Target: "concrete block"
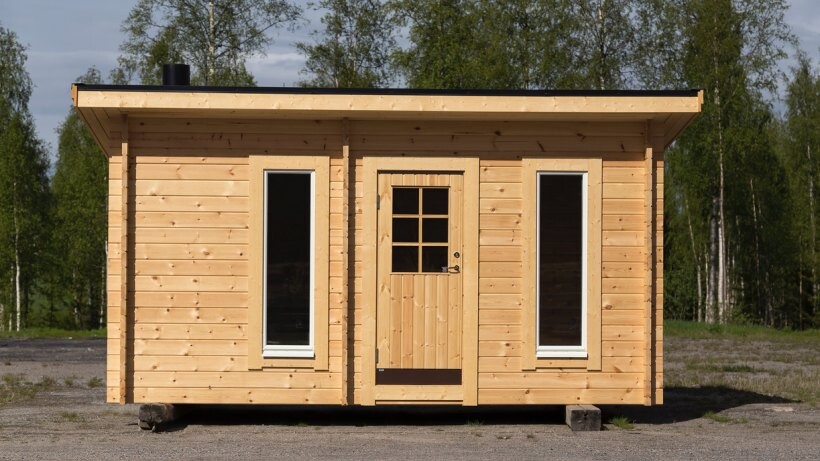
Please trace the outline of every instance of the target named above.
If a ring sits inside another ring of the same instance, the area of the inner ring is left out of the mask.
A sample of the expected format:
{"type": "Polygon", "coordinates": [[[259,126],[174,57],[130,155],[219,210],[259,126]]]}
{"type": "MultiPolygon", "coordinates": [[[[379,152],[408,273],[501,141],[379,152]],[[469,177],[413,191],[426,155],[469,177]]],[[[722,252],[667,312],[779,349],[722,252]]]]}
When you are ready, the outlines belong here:
{"type": "Polygon", "coordinates": [[[570,427],[572,431],[601,431],[601,412],[599,408],[591,405],[566,405],[566,424],[570,427]]]}
{"type": "Polygon", "coordinates": [[[182,407],[178,405],[168,404],[142,404],[139,409],[139,428],[146,430],[155,430],[164,426],[181,418],[183,414],[182,407]]]}

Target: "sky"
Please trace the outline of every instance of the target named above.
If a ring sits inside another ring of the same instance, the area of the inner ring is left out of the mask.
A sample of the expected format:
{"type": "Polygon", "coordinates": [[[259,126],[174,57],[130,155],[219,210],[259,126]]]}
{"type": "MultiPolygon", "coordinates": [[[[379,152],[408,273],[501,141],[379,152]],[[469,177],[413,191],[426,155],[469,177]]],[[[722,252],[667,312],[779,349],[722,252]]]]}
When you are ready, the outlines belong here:
{"type": "MultiPolygon", "coordinates": [[[[124,37],[119,27],[137,0],[0,0],[0,25],[13,31],[27,48],[28,58],[27,68],[35,86],[30,105],[39,135],[48,144],[53,157],[57,148],[57,129],[71,107],[70,85],[91,66],[96,66],[106,76],[115,65],[119,46],[124,37]]],[[[295,43],[311,41],[310,32],[320,26],[318,13],[307,11],[307,24],[293,32],[282,30],[274,34],[274,43],[264,55],[249,59],[248,68],[260,86],[292,86],[302,79],[300,72],[304,59],[295,49],[295,43]]],[[[820,0],[791,0],[786,20],[800,41],[800,45],[813,59],[815,63],[820,62],[820,0]]],[[[789,63],[784,63],[784,68],[788,68],[789,63]]]]}

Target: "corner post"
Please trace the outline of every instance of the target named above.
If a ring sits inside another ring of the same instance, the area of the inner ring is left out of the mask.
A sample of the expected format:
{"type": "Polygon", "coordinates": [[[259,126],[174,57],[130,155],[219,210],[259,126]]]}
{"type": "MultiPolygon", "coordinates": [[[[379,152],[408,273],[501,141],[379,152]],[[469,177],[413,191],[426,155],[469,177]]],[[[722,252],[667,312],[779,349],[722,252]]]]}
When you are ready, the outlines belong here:
{"type": "Polygon", "coordinates": [[[645,271],[645,327],[644,338],[646,342],[644,353],[644,405],[652,405],[654,401],[654,320],[655,274],[655,260],[656,216],[655,204],[656,192],[656,183],[655,178],[656,172],[653,149],[650,139],[651,122],[647,121],[645,127],[644,141],[645,147],[644,163],[645,171],[645,271]]]}
{"type": "Polygon", "coordinates": [[[122,185],[121,196],[122,204],[121,208],[120,237],[120,326],[119,349],[120,360],[119,375],[119,400],[121,404],[127,403],[128,394],[127,389],[129,372],[128,365],[130,363],[129,354],[131,350],[128,346],[129,339],[128,335],[129,327],[129,261],[129,216],[131,211],[129,206],[131,158],[129,150],[129,137],[128,116],[123,114],[121,126],[121,181],[122,185]]]}
{"type": "Polygon", "coordinates": [[[349,326],[350,292],[350,281],[351,275],[349,254],[351,249],[350,240],[350,203],[351,196],[350,192],[351,182],[349,124],[349,119],[344,118],[342,122],[343,133],[342,156],[342,180],[343,184],[342,191],[342,274],[342,317],[341,321],[342,331],[342,377],[341,400],[342,405],[348,405],[352,403],[352,395],[350,382],[353,378],[354,369],[353,364],[353,358],[349,356],[353,349],[352,341],[353,337],[348,330],[349,326]]]}

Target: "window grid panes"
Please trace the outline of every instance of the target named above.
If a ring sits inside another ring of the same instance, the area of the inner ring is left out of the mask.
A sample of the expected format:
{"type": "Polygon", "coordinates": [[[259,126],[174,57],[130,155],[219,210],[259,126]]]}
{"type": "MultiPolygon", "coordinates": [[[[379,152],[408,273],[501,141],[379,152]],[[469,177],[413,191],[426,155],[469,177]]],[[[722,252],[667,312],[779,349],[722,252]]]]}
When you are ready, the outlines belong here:
{"type": "Polygon", "coordinates": [[[393,187],[392,226],[392,272],[409,273],[430,273],[443,272],[448,265],[449,241],[449,189],[440,187],[393,187]]]}

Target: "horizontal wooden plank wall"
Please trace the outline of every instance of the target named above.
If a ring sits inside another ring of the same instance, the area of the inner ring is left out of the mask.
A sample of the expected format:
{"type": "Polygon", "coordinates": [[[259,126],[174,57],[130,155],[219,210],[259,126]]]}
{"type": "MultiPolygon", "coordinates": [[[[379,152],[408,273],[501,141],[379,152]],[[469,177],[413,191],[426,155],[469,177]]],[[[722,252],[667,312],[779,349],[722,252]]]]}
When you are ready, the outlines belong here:
{"type": "MultiPolygon", "coordinates": [[[[479,275],[479,404],[556,403],[642,403],[644,376],[644,250],[644,123],[538,123],[357,122],[350,124],[351,151],[356,165],[355,196],[362,197],[362,157],[368,155],[417,156],[480,156],[480,207],[479,232],[481,265],[479,275]],[[521,279],[523,275],[521,213],[523,203],[520,160],[524,155],[566,157],[600,155],[603,159],[603,227],[602,372],[588,374],[585,369],[567,368],[567,361],[555,360],[555,367],[523,372],[521,356],[522,308],[521,279]]],[[[361,313],[361,272],[358,266],[354,278],[356,290],[353,308],[355,351],[354,402],[358,402],[362,379],[360,354],[363,343],[359,333],[361,313]]],[[[350,217],[356,229],[362,229],[361,203],[357,202],[350,217]]],[[[661,149],[662,139],[654,137],[650,141],[661,149]]],[[[360,250],[362,241],[357,241],[355,248],[360,250]]]]}
{"type": "MultiPolygon", "coordinates": [[[[331,191],[338,189],[342,179],[338,170],[341,153],[340,124],[331,122],[262,122],[242,120],[219,121],[176,118],[170,119],[132,119],[130,125],[130,147],[135,159],[135,217],[137,229],[134,237],[134,401],[180,403],[308,403],[337,404],[341,402],[342,363],[339,297],[341,293],[341,266],[331,266],[329,281],[332,290],[329,335],[330,358],[328,371],[315,372],[296,361],[281,367],[248,372],[248,329],[248,198],[248,154],[329,155],[333,160],[331,191]]],[[[117,235],[120,211],[116,205],[120,188],[118,159],[112,157],[110,235],[117,235]]],[[[341,233],[340,206],[333,208],[331,235],[341,233]]],[[[108,372],[109,382],[113,383],[120,357],[111,356],[108,372]]],[[[119,249],[113,240],[109,243],[109,257],[117,261],[119,249]]],[[[118,287],[119,273],[110,271],[110,287],[118,287]]],[[[342,248],[335,245],[332,259],[337,260],[342,248]]],[[[120,326],[110,324],[109,336],[120,326]]],[[[119,306],[110,305],[109,319],[113,311],[119,306]]]]}
{"type": "MultiPolygon", "coordinates": [[[[260,403],[341,403],[344,302],[344,165],[341,153],[343,134],[341,122],[290,121],[277,123],[246,120],[219,121],[173,118],[131,120],[130,146],[136,158],[136,210],[135,257],[134,401],[139,402],[260,403]],[[330,155],[330,248],[329,371],[317,372],[299,367],[247,371],[247,332],[248,156],[253,154],[330,155]]],[[[362,338],[362,215],[364,195],[362,157],[367,155],[480,156],[479,403],[642,403],[644,323],[642,272],[644,268],[643,123],[506,123],[353,121],[349,122],[351,163],[349,218],[350,233],[348,323],[352,349],[352,403],[359,403],[362,381],[362,347],[371,347],[373,338],[362,338]],[[521,364],[522,306],[521,213],[523,200],[520,161],[522,155],[571,157],[592,154],[603,156],[603,227],[602,372],[590,373],[557,360],[554,367],[523,372],[521,364]]],[[[110,159],[109,319],[118,318],[120,165],[118,156],[110,159]]],[[[109,322],[109,352],[118,351],[119,325],[109,322]]],[[[658,332],[661,328],[662,257],[658,252],[658,332]]],[[[118,372],[119,356],[109,355],[109,384],[118,372]]],[[[662,346],[660,333],[656,351],[660,366],[662,346]]],[[[662,245],[662,219],[658,222],[658,243],[662,245]]],[[[658,193],[658,213],[662,212],[662,191],[658,193]]],[[[658,180],[662,182],[662,164],[659,160],[658,180]]],[[[119,391],[109,387],[109,396],[119,391]]]]}

